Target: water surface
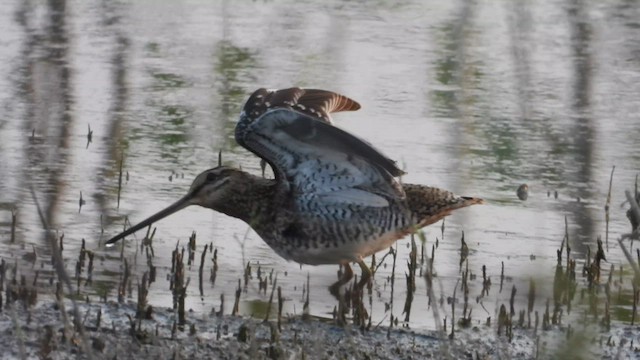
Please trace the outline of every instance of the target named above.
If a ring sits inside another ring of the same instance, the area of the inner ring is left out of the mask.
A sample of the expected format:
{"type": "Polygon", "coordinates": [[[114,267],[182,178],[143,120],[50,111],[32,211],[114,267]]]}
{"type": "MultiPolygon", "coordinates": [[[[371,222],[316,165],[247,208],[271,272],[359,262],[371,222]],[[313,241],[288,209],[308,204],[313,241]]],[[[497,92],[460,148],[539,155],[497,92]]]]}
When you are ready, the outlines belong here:
{"type": "MultiPolygon", "coordinates": [[[[597,3],[576,1],[517,2],[497,1],[426,3],[419,1],[240,2],[164,1],[71,1],[29,2],[8,0],[0,10],[0,239],[1,257],[12,264],[34,245],[39,255],[34,267],[50,274],[50,254],[29,188],[34,188],[51,230],[64,235],[64,255],[72,275],[82,238],[97,255],[95,284],[84,289],[92,295],[116,286],[122,265],[119,248],[104,249],[102,242],[122,230],[125,216],[135,223],[183,196],[198,173],[216,165],[219,150],[225,163],[259,174],[259,160],[236,144],[232,135],[241,106],[251,92],[259,87],[278,88],[294,86],[333,89],[362,103],[361,111],[335,115],[338,125],[368,140],[409,171],[403,181],[427,184],[486,199],[487,204],[458,211],[447,219],[443,235],[440,222],[425,230],[427,255],[438,237],[435,265],[439,296],[450,297],[460,276],[459,252],[462,230],[470,249],[468,269],[479,275],[484,264],[497,285],[502,263],[512,280],[501,293],[495,284],[481,306],[473,305],[477,321],[493,315],[495,306],[509,297],[511,282],[519,286],[518,298],[525,297],[529,278],[539,279],[539,298],[547,298],[556,258],[567,220],[573,256],[583,260],[589,246],[593,251],[597,237],[605,238],[604,209],[612,166],[616,166],[613,184],[608,262],[625,263],[614,239],[630,229],[621,204],[640,167],[637,136],[640,130],[640,5],[634,2],[597,3]],[[514,192],[521,183],[530,185],[529,200],[520,202],[514,192]],[[11,244],[11,210],[17,210],[16,242],[11,244]],[[121,160],[125,176],[118,206],[118,179],[121,160]],[[86,203],[79,209],[80,192],[86,203]]],[[[230,301],[247,263],[278,275],[289,313],[302,313],[304,283],[311,277],[311,314],[328,317],[336,303],[325,288],[336,279],[337,266],[302,266],[282,260],[243,222],[194,206],[158,223],[154,243],[159,277],[149,290],[151,304],[171,307],[171,295],[165,277],[170,272],[171,251],[196,231],[198,259],[206,243],[218,249],[219,274],[214,287],[207,283],[202,299],[196,285],[197,265],[189,271],[188,307],[203,311],[219,309],[221,293],[230,301]]],[[[389,281],[392,269],[389,256],[375,279],[374,324],[390,317],[383,304],[390,302],[389,281]]],[[[394,314],[400,315],[406,292],[405,275],[409,241],[398,241],[394,314]]],[[[434,328],[434,320],[426,301],[424,282],[419,281],[410,327],[434,328]]],[[[146,268],[146,260],[133,254],[142,232],[125,244],[124,254],[135,267],[136,280],[146,268]]],[[[265,299],[254,280],[242,296],[245,315],[257,310],[251,307],[265,299]]],[[[474,298],[481,292],[477,281],[470,294],[474,298]]]]}

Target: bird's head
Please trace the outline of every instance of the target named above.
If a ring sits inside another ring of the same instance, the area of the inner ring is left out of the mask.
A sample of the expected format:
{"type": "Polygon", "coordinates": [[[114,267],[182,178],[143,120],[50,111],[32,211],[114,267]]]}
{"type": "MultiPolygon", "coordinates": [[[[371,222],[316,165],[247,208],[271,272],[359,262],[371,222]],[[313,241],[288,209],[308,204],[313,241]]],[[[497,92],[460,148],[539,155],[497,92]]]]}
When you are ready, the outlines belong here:
{"type": "Polygon", "coordinates": [[[129,235],[154,223],[190,205],[197,205],[226,213],[230,201],[233,201],[234,196],[241,192],[247,183],[246,178],[253,176],[238,169],[225,166],[219,166],[203,172],[196,177],[186,195],[171,205],[110,239],[106,244],[110,245],[129,235]]]}
{"type": "Polygon", "coordinates": [[[188,193],[183,199],[188,199],[188,205],[197,205],[215,210],[220,211],[220,207],[225,205],[225,202],[237,192],[244,182],[243,180],[248,174],[241,170],[225,166],[219,166],[203,172],[196,177],[191,186],[188,193]]]}

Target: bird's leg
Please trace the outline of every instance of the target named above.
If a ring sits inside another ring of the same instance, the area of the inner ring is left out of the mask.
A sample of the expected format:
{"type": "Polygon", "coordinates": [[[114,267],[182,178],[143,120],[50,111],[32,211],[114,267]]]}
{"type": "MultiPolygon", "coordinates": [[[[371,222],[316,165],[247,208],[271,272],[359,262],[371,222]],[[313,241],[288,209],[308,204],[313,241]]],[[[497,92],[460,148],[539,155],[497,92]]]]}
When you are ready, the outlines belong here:
{"type": "Polygon", "coordinates": [[[339,297],[340,292],[340,288],[347,283],[353,278],[353,272],[349,263],[345,263],[344,265],[343,263],[344,268],[344,272],[339,280],[333,284],[329,287],[330,293],[339,300],[340,300],[340,295],[339,297]]]}
{"type": "Polygon", "coordinates": [[[363,290],[365,286],[369,284],[372,276],[372,272],[369,268],[365,263],[363,259],[359,258],[357,262],[361,269],[361,278],[358,284],[358,287],[362,290],[363,290]]]}

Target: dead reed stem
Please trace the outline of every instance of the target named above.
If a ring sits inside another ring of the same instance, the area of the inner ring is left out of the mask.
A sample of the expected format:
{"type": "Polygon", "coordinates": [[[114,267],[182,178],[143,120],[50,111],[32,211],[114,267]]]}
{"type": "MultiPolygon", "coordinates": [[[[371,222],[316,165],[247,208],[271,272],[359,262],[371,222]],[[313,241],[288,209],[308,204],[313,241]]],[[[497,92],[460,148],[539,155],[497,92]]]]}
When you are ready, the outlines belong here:
{"type": "Polygon", "coordinates": [[[605,207],[605,243],[608,251],[609,246],[608,242],[609,234],[610,209],[612,186],[613,177],[615,169],[615,165],[614,167],[613,165],[610,177],[609,187],[605,207]]]}

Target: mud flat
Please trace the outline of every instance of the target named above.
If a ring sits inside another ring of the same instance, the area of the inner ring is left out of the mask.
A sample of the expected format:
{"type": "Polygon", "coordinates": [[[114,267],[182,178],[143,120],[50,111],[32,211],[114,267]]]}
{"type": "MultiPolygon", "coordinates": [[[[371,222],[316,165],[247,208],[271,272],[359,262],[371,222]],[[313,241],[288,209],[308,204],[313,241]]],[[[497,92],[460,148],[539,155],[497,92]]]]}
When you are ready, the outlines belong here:
{"type": "Polygon", "coordinates": [[[514,328],[511,341],[499,335],[494,327],[486,326],[473,327],[457,331],[453,341],[435,331],[391,330],[382,326],[363,332],[350,326],[342,327],[315,318],[304,320],[299,317],[284,319],[279,330],[276,322],[238,316],[190,313],[185,326],[177,326],[177,313],[169,309],[154,309],[151,320],[135,320],[136,308],[135,303],[119,304],[113,302],[98,304],[78,304],[79,320],[75,317],[71,302],[65,301],[65,310],[61,311],[57,302],[50,300],[27,309],[19,302],[5,307],[0,315],[0,346],[3,359],[130,359],[179,359],[183,358],[208,359],[469,359],[510,359],[593,358],[618,359],[634,358],[640,354],[635,344],[639,343],[636,327],[613,327],[609,333],[590,332],[572,333],[565,328],[555,327],[546,331],[514,328]]]}

